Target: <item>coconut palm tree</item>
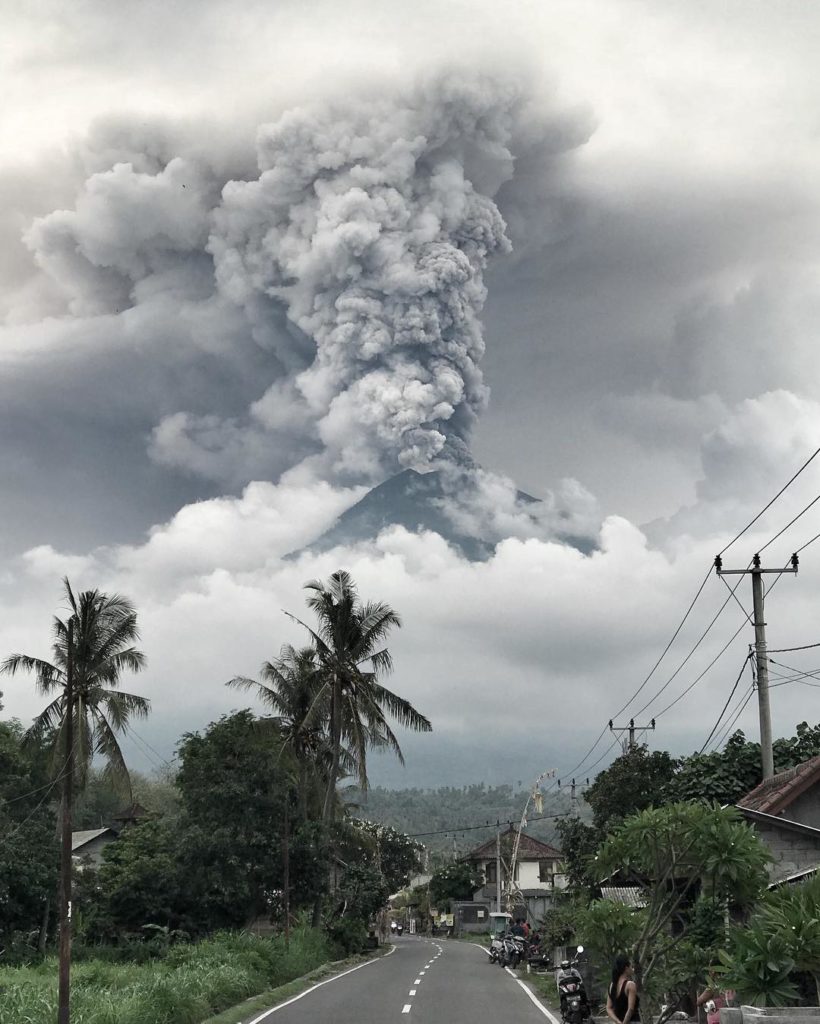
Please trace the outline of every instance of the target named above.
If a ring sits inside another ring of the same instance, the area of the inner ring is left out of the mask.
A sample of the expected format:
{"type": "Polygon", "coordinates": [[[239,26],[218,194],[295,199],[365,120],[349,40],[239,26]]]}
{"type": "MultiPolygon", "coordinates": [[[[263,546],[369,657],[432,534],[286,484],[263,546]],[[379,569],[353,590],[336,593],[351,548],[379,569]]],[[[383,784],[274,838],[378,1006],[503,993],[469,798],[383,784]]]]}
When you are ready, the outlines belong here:
{"type": "Polygon", "coordinates": [[[260,671],[261,681],[239,676],[228,681],[227,685],[242,690],[254,690],[257,696],[274,714],[260,724],[271,724],[286,746],[290,746],[298,766],[298,801],[300,818],[307,822],[309,815],[309,775],[319,769],[327,742],[322,704],[317,698],[322,685],[314,647],[296,648],[288,644],[282,647],[278,658],[264,663],[260,671]]]}
{"type": "Polygon", "coordinates": [[[54,774],[62,775],[71,756],[75,787],[83,789],[94,755],[105,758],[107,772],[128,783],[128,773],[116,733],[126,733],[131,717],[146,717],[150,706],[148,699],[118,690],[120,674],[125,670],[140,671],[145,665],[144,655],[131,644],[139,638],[136,611],[126,598],[93,590],[75,595],[67,578],[63,581],[70,614],[65,621],[55,616],[53,624],[53,661],[49,662],[29,655],[12,654],[0,664],[0,673],[13,675],[20,671],[34,673],[37,689],[44,695],[57,695],[35,719],[27,734],[28,740],[50,746],[54,774]],[[66,744],[69,712],[67,694],[69,673],[72,677],[71,714],[74,737],[71,751],[66,744]]]}
{"type": "Polygon", "coordinates": [[[383,686],[378,680],[392,670],[392,658],[384,643],[391,630],[402,626],[398,614],[385,602],[362,602],[349,572],[338,570],[326,582],[315,580],[306,584],[308,606],[316,615],[318,622],[315,630],[292,615],[311,635],[321,679],[315,702],[327,701],[331,758],[323,809],[323,820],[332,821],[335,815],[335,787],[339,776],[344,744],[355,761],[360,785],[367,788],[366,760],[367,750],[376,747],[388,747],[404,763],[400,745],[388,722],[388,715],[404,727],[425,732],[432,728],[428,719],[415,710],[409,702],[383,686]]]}
{"type": "Polygon", "coordinates": [[[108,773],[131,783],[116,733],[126,731],[131,717],[146,716],[150,705],[145,698],[118,690],[122,670],[140,671],[146,663],[143,654],[131,645],[139,637],[136,612],[128,600],[118,595],[106,595],[96,590],[83,592],[76,597],[66,577],[63,582],[70,613],[65,621],[55,617],[53,624],[53,662],[22,654],[9,655],[0,665],[0,673],[15,675],[18,671],[33,672],[40,693],[57,695],[37,717],[27,733],[27,740],[50,748],[55,784],[62,780],[59,982],[58,987],[58,1022],[69,1021],[71,940],[71,863],[72,800],[75,787],[83,789],[94,754],[104,757],[108,773]]]}

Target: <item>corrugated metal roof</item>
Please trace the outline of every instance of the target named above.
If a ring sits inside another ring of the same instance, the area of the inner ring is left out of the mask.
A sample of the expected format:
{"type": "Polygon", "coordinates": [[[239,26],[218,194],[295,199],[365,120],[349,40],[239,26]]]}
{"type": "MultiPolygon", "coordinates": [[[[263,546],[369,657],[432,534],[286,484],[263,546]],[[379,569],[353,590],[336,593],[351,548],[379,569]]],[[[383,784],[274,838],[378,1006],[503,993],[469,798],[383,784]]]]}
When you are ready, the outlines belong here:
{"type": "Polygon", "coordinates": [[[114,838],[115,834],[111,828],[105,828],[73,832],[72,835],[72,853],[95,839],[108,833],[114,838]]]}

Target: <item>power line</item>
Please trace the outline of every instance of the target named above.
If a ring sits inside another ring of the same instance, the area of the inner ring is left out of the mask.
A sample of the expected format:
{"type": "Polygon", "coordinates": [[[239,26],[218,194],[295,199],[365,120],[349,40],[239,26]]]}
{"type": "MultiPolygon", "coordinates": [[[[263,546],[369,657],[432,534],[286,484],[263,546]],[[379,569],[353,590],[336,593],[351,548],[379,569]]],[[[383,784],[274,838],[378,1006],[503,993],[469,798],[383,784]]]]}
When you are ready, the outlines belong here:
{"type": "Polygon", "coordinates": [[[800,646],[790,647],[778,649],[769,649],[768,654],[776,653],[787,653],[811,649],[820,647],[820,643],[813,643],[800,646]]]}
{"type": "Polygon", "coordinates": [[[654,715],[656,719],[660,717],[668,711],[693,689],[696,684],[704,677],[735,640],[746,625],[745,621],[741,625],[718,653],[706,667],[693,681],[689,686],[685,689],[669,704],[659,712],[654,715]]]}
{"type": "MultiPolygon", "coordinates": [[[[408,838],[417,838],[438,835],[448,835],[458,833],[490,828],[494,829],[502,825],[520,825],[520,818],[494,822],[488,822],[479,825],[459,826],[455,826],[444,829],[412,834],[408,834],[408,838]]],[[[562,812],[558,813],[527,818],[528,823],[544,820],[551,820],[567,816],[567,812],[562,812]]]]}
{"type": "Polygon", "coordinates": [[[713,749],[717,751],[728,738],[740,716],[745,709],[754,694],[755,688],[753,684],[741,699],[741,703],[734,713],[731,719],[718,740],[716,742],[713,749]]]}
{"type": "Polygon", "coordinates": [[[723,708],[709,735],[699,751],[702,754],[719,727],[722,720],[733,698],[747,665],[751,657],[751,651],[744,660],[740,671],[723,708]]]}
{"type": "Polygon", "coordinates": [[[812,507],[820,500],[820,495],[818,495],[807,505],[787,524],[764,545],[759,549],[758,554],[765,550],[768,547],[793,525],[812,507]]]}
{"type": "MultiPolygon", "coordinates": [[[[729,602],[734,596],[741,581],[738,581],[703,632],[690,651],[667,681],[655,694],[636,714],[641,715],[670,685],[695,653],[711,630],[725,609],[729,602]]],[[[699,680],[717,659],[714,659],[707,668],[694,682],[699,680]]],[[[733,641],[745,624],[745,622],[733,636],[729,643],[733,641]]],[[[692,686],[683,692],[688,693],[692,686]]],[[[662,714],[673,705],[669,705],[662,714]]],[[[655,714],[656,718],[661,716],[655,714]]]]}
{"type": "Polygon", "coordinates": [[[794,474],[789,480],[752,520],[718,553],[722,555],[740,539],[761,517],[776,501],[808,466],[820,452],[820,447],[813,453],[794,474]]]}

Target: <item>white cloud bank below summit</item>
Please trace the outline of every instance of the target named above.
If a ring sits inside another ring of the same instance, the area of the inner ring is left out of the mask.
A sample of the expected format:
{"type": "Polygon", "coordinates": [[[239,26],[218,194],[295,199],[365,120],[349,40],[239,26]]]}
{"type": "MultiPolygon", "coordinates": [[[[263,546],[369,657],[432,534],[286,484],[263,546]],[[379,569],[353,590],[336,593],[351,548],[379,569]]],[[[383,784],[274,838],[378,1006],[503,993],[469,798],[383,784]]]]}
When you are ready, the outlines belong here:
{"type": "MultiPolygon", "coordinates": [[[[281,610],[303,615],[303,583],[343,566],[353,573],[363,595],[388,600],[402,615],[405,627],[394,635],[395,687],[434,721],[434,735],[407,739],[410,764],[406,774],[380,766],[387,779],[425,784],[476,777],[475,741],[490,757],[486,777],[511,778],[513,759],[506,754],[521,744],[520,773],[572,765],[651,667],[714,556],[749,512],[737,494],[770,496],[775,488],[755,483],[760,465],[779,471],[775,483],[805,458],[807,438],[820,434],[820,405],[774,393],[743,404],[702,443],[707,470],[698,504],[680,513],[686,523],[655,524],[656,544],[626,519],[610,515],[600,528],[599,549],[589,556],[560,543],[535,539],[502,541],[486,563],[466,562],[435,534],[414,535],[396,527],[357,547],[284,559],[328,526],[361,493],[312,478],[304,470],[287,474],[279,484],[251,483],[240,497],[209,500],[182,509],[169,523],[154,528],[146,542],[66,555],[45,546],[26,551],[0,589],[0,648],[46,654],[47,622],[59,575],[67,572],[76,586],[94,585],[128,594],[138,606],[149,670],[130,684],[153,700],[152,725],[139,727],[167,757],[180,732],[200,727],[237,704],[223,682],[237,673],[252,675],[284,643],[302,640],[301,630],[281,610]],[[750,443],[749,422],[762,417],[773,428],[771,448],[750,443]],[[731,495],[720,488],[733,472],[731,495]]],[[[657,743],[682,752],[701,745],[745,655],[751,631],[746,628],[718,664],[672,712],[658,718],[657,743]]],[[[820,545],[806,552],[799,577],[782,583],[766,610],[772,647],[817,640],[813,609],[820,598],[820,545]]],[[[642,714],[655,717],[695,679],[743,621],[739,607],[732,601],[695,658],[642,714]]],[[[818,473],[811,468],[727,558],[742,562],[816,493],[818,473]]],[[[727,595],[714,578],[667,661],[627,714],[636,714],[668,678],[727,595]]],[[[783,733],[803,718],[817,719],[815,691],[795,684],[774,691],[775,729],[783,733]]],[[[29,686],[19,681],[5,688],[7,709],[26,719],[38,706],[29,686]]],[[[816,532],[799,524],[771,550],[774,564],[785,564],[789,552],[816,532]]],[[[738,724],[756,731],[753,703],[738,724]]]]}

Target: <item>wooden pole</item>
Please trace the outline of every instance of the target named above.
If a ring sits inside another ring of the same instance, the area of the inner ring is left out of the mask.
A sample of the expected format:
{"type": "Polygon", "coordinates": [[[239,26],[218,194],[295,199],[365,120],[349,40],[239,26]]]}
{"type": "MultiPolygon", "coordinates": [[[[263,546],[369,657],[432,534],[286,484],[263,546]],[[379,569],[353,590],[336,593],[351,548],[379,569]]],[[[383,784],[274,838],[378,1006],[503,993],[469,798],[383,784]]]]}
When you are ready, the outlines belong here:
{"type": "Polygon", "coordinates": [[[68,622],[67,639],[65,701],[65,745],[67,754],[64,771],[64,780],[61,810],[61,862],[59,954],[59,979],[57,1024],[70,1024],[71,915],[72,875],[72,807],[74,772],[74,740],[73,645],[74,623],[72,618],[68,622]]]}

